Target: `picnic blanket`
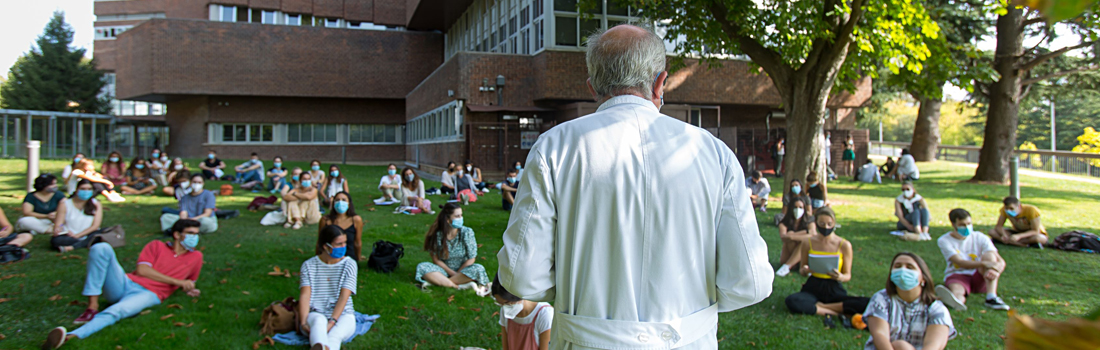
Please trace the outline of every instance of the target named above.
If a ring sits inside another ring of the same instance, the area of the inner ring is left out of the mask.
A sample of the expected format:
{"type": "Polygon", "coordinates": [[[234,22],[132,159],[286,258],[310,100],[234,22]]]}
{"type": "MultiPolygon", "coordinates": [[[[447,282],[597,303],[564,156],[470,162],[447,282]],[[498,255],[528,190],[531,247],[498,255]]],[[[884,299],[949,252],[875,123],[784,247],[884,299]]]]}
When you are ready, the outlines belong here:
{"type": "MultiPolygon", "coordinates": [[[[344,341],[344,343],[350,343],[356,336],[364,334],[368,332],[374,323],[381,315],[368,315],[357,312],[355,312],[356,326],[355,331],[351,337],[344,341]]],[[[293,346],[302,346],[309,345],[309,337],[296,332],[286,332],[288,333],[277,334],[272,337],[273,340],[282,344],[293,346]]]]}

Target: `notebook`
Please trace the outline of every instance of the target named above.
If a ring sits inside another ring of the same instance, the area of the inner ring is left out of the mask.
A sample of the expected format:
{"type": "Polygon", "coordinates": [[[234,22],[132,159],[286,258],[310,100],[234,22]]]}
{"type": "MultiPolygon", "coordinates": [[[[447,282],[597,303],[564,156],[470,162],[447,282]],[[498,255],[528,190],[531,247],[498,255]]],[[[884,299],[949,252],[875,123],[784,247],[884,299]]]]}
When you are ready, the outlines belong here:
{"type": "Polygon", "coordinates": [[[816,273],[825,274],[829,274],[831,271],[839,269],[839,255],[822,255],[810,254],[808,264],[811,271],[816,273]]]}

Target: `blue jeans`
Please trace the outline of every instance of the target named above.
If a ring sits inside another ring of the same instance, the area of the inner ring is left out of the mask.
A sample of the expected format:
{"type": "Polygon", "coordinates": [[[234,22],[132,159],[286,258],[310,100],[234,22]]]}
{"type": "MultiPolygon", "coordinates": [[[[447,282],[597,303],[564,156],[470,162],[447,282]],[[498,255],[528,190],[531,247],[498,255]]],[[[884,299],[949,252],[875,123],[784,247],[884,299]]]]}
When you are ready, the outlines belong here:
{"type": "Polygon", "coordinates": [[[261,181],[261,169],[256,169],[252,170],[242,173],[237,173],[236,176],[237,180],[245,183],[253,181],[261,181]]]}
{"type": "Polygon", "coordinates": [[[99,313],[89,322],[70,333],[81,339],[86,338],[121,319],[131,317],[139,313],[143,310],[161,303],[157,295],[131,280],[120,265],[111,246],[106,243],[98,243],[89,248],[88,263],[88,271],[83,292],[85,296],[101,296],[102,300],[114,304],[99,313]]]}
{"type": "MultiPolygon", "coordinates": [[[[927,208],[920,208],[913,211],[906,215],[906,219],[911,225],[915,226],[928,227],[930,219],[930,215],[927,208]]],[[[901,231],[908,230],[903,223],[899,221],[896,226],[898,230],[903,230],[901,231]]]]}
{"type": "Polygon", "coordinates": [[[272,177],[268,180],[269,184],[267,188],[270,192],[270,190],[281,189],[284,184],[286,184],[286,182],[285,177],[281,176],[276,176],[278,177],[272,177]]]}

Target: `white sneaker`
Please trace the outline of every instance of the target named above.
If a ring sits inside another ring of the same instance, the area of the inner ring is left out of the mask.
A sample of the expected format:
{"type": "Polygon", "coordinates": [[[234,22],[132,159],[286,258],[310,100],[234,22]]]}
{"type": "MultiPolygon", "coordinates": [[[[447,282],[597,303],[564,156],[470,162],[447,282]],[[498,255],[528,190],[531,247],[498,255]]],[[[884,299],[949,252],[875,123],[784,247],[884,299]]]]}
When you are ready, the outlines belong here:
{"type": "Polygon", "coordinates": [[[486,193],[490,193],[490,188],[487,187],[481,192],[486,193]]]}
{"type": "Polygon", "coordinates": [[[105,195],[105,196],[108,200],[109,201],[115,203],[125,202],[125,198],[124,198],[120,195],[117,193],[110,193],[105,195]]]}
{"type": "Polygon", "coordinates": [[[790,267],[784,264],[776,271],[776,275],[780,277],[784,277],[788,275],[790,272],[790,267]]]}
{"type": "Polygon", "coordinates": [[[462,194],[461,196],[461,200],[464,206],[469,204],[469,196],[465,194],[462,194]]]}
{"type": "Polygon", "coordinates": [[[966,311],[967,309],[966,305],[959,300],[946,286],[942,285],[935,286],[935,291],[938,298],[946,305],[952,308],[962,311],[966,311]]]}

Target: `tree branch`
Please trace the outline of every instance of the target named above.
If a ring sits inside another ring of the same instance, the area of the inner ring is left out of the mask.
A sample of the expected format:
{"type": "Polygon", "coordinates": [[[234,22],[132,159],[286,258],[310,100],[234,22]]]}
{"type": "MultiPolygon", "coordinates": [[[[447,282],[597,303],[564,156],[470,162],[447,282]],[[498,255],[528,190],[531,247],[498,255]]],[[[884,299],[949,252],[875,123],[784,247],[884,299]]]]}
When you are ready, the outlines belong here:
{"type": "Polygon", "coordinates": [[[1088,42],[1084,42],[1077,45],[1062,48],[1058,50],[1041,55],[1030,61],[1022,65],[1018,70],[1025,71],[1029,71],[1039,65],[1049,60],[1063,55],[1067,52],[1091,45],[1095,43],[1093,40],[1088,42]]]}
{"type": "Polygon", "coordinates": [[[1044,18],[1040,16],[1041,17],[1036,17],[1029,19],[1025,20],[1022,24],[1021,27],[1026,27],[1030,25],[1038,23],[1045,22],[1044,18]]]}
{"type": "Polygon", "coordinates": [[[848,43],[852,40],[852,35],[858,23],[863,17],[865,0],[854,0],[851,5],[851,13],[848,19],[837,32],[833,47],[829,53],[831,57],[834,57],[841,54],[841,48],[847,48],[848,43]]]}
{"type": "Polygon", "coordinates": [[[729,38],[737,42],[741,50],[753,60],[753,62],[761,66],[773,79],[773,83],[782,91],[788,87],[787,79],[791,74],[793,69],[786,64],[779,53],[762,45],[759,41],[744,34],[743,29],[739,24],[728,19],[728,9],[724,5],[712,3],[707,6],[711,11],[715,19],[720,25],[729,38]]]}
{"type": "Polygon", "coordinates": [[[1063,76],[1081,72],[1088,71],[1096,70],[1100,69],[1100,65],[1091,66],[1083,67],[1067,70],[1056,72],[1033,78],[1026,79],[1021,81],[1021,85],[1025,86],[1050,79],[1063,76]]]}

